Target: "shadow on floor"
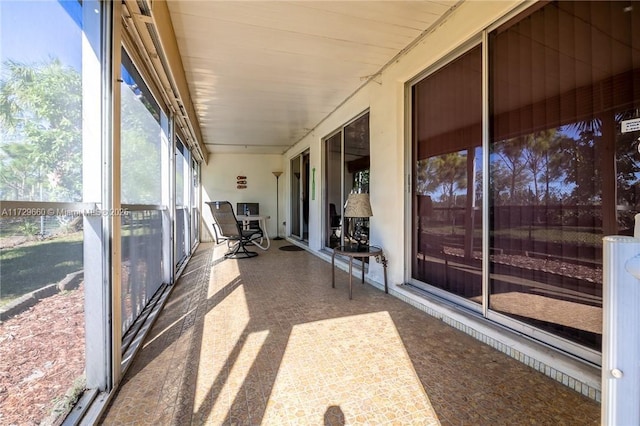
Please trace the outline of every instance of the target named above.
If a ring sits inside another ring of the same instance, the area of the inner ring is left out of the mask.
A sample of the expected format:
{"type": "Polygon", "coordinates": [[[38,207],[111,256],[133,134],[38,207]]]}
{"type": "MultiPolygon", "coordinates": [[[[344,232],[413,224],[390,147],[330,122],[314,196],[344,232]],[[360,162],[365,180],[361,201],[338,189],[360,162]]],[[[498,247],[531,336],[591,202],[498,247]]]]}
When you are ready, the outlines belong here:
{"type": "Polygon", "coordinates": [[[407,304],[369,285],[354,285],[353,300],[348,299],[348,275],[337,270],[335,290],[331,288],[331,264],[308,253],[277,250],[282,241],[253,259],[219,261],[226,248],[203,243],[195,254],[127,374],[103,419],[103,424],[213,424],[217,425],[348,424],[472,424],[476,425],[517,424],[599,424],[599,404],[407,304]]]}

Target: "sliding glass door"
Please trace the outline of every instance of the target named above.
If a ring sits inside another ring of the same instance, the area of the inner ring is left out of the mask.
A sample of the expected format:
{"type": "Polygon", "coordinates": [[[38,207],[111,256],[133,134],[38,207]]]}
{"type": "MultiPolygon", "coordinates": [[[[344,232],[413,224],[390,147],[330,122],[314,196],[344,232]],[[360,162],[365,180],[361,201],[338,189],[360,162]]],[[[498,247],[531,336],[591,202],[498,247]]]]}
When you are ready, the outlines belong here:
{"type": "Polygon", "coordinates": [[[304,241],[308,241],[309,227],[309,205],[311,192],[310,159],[309,150],[293,158],[290,163],[291,171],[291,225],[290,232],[292,236],[304,241]]]}
{"type": "Polygon", "coordinates": [[[340,131],[325,140],[325,186],[326,190],[325,203],[325,247],[332,248],[341,245],[341,229],[343,204],[342,179],[342,132],[340,131]]]}
{"type": "MultiPolygon", "coordinates": [[[[325,225],[324,242],[326,247],[331,249],[342,244],[344,240],[343,211],[345,202],[350,192],[355,191],[369,193],[370,148],[369,143],[369,113],[366,112],[353,120],[325,139],[324,143],[325,181],[324,221],[325,225]]],[[[368,234],[369,218],[361,218],[361,226],[364,232],[368,234]]]]}
{"type": "Polygon", "coordinates": [[[634,214],[638,212],[638,182],[640,174],[640,157],[637,152],[639,131],[624,131],[622,121],[640,118],[640,32],[637,23],[640,19],[640,11],[628,2],[557,2],[526,14],[498,28],[490,34],[490,68],[491,124],[490,177],[492,184],[490,219],[492,256],[489,304],[491,310],[595,350],[600,350],[602,330],[602,236],[616,234],[632,234],[634,214]]]}
{"type": "Polygon", "coordinates": [[[598,363],[602,334],[602,237],[606,235],[632,235],[635,215],[640,209],[640,157],[638,153],[640,100],[640,9],[630,2],[565,2],[537,4],[485,34],[484,41],[460,54],[412,85],[412,250],[411,277],[415,284],[480,312],[491,319],[598,363]]]}
{"type": "Polygon", "coordinates": [[[413,225],[413,245],[412,268],[413,278],[426,282],[478,304],[482,303],[482,141],[482,64],[481,47],[477,46],[413,86],[413,111],[414,133],[413,156],[414,160],[413,225]]]}

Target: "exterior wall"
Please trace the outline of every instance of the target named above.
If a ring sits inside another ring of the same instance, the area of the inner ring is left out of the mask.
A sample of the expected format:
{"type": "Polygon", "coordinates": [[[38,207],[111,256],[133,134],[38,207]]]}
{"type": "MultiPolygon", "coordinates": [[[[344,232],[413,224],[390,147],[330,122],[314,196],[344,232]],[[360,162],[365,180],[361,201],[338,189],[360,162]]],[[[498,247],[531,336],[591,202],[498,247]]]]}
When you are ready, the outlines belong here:
{"type": "MultiPolygon", "coordinates": [[[[202,214],[201,241],[213,241],[215,237],[213,232],[212,223],[213,219],[206,201],[230,201],[235,211],[237,202],[256,202],[260,204],[260,214],[272,217],[267,222],[267,232],[270,237],[276,237],[276,179],[272,171],[283,171],[282,156],[276,155],[214,154],[210,154],[208,164],[202,166],[201,176],[202,194],[202,214]],[[247,189],[237,189],[236,177],[240,175],[247,177],[247,189]]],[[[279,203],[280,209],[279,218],[281,223],[285,220],[284,211],[284,183],[288,177],[284,173],[279,179],[279,203]]],[[[280,236],[284,235],[284,228],[280,226],[280,236]]]]}
{"type": "MultiPolygon", "coordinates": [[[[473,39],[478,39],[481,31],[521,3],[517,1],[464,2],[435,29],[402,55],[357,92],[318,126],[308,136],[287,152],[287,161],[308,147],[311,151],[311,167],[316,169],[316,199],[311,201],[309,248],[321,251],[323,234],[322,220],[324,184],[323,138],[365,110],[370,110],[370,139],[371,159],[370,196],[374,216],[370,219],[371,239],[372,243],[383,247],[388,258],[388,281],[391,286],[405,282],[405,260],[407,255],[405,231],[405,218],[408,174],[411,170],[406,170],[406,124],[405,87],[406,83],[429,67],[441,60],[449,53],[473,39]]],[[[380,264],[372,261],[367,278],[378,283],[383,283],[383,270],[380,264]]]]}

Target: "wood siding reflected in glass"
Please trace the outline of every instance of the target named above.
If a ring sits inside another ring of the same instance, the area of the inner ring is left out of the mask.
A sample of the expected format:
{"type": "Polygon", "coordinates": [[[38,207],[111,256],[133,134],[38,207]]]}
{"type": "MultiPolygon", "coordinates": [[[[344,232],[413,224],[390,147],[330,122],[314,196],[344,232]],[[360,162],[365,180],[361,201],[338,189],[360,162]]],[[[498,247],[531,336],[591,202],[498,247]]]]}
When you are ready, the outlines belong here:
{"type": "Polygon", "coordinates": [[[414,154],[413,174],[414,178],[413,211],[413,264],[412,273],[414,278],[478,303],[482,303],[482,285],[481,264],[482,258],[481,217],[482,159],[481,151],[482,139],[482,68],[481,47],[478,46],[416,84],[413,89],[414,154]]]}
{"type": "Polygon", "coordinates": [[[491,125],[490,179],[492,207],[490,211],[491,252],[490,308],[514,318],[596,350],[600,350],[602,329],[602,236],[631,233],[633,228],[633,215],[638,212],[637,187],[639,173],[638,132],[621,133],[621,120],[639,117],[640,83],[640,31],[640,9],[629,2],[560,2],[550,4],[496,30],[490,35],[491,125]]]}

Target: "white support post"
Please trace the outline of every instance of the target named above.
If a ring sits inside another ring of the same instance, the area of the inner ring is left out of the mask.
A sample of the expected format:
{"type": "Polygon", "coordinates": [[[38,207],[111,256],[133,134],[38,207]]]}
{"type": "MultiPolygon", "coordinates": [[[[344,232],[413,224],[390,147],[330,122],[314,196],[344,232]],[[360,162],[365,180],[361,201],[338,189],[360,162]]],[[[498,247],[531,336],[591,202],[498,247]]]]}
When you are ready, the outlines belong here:
{"type": "MultiPolygon", "coordinates": [[[[82,44],[82,111],[83,169],[83,202],[106,211],[112,206],[104,203],[109,199],[109,191],[113,191],[104,173],[111,165],[111,157],[106,158],[105,152],[114,136],[112,130],[113,124],[112,107],[117,100],[111,96],[113,85],[113,48],[119,52],[120,47],[117,22],[121,19],[115,3],[102,2],[95,0],[85,0],[82,4],[83,39],[82,44]]],[[[109,218],[101,215],[84,215],[83,222],[84,308],[85,312],[85,375],[87,388],[109,391],[117,380],[112,373],[115,362],[112,355],[114,348],[119,351],[119,341],[113,344],[112,327],[120,327],[119,319],[114,319],[111,307],[113,302],[111,293],[112,283],[110,233],[109,218]]]]}
{"type": "Polygon", "coordinates": [[[173,230],[174,206],[173,201],[174,197],[172,172],[173,168],[174,148],[174,144],[173,139],[175,117],[173,115],[168,116],[162,112],[161,116],[162,164],[162,170],[161,174],[162,182],[162,204],[165,208],[162,212],[162,254],[163,276],[163,283],[174,284],[173,230]]]}
{"type": "Polygon", "coordinates": [[[640,425],[640,246],[640,238],[617,236],[604,237],[603,292],[603,322],[601,423],[608,426],[629,425],[640,425]]]}

